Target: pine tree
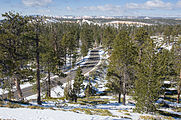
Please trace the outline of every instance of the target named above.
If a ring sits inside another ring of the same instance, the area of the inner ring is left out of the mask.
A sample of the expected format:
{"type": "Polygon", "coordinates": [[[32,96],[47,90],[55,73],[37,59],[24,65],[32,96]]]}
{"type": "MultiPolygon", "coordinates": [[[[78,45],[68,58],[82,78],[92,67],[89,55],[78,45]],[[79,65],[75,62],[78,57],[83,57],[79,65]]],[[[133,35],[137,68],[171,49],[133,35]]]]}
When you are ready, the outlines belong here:
{"type": "Polygon", "coordinates": [[[176,40],[175,42],[172,49],[174,57],[174,59],[173,60],[176,73],[177,88],[178,93],[177,98],[177,103],[181,102],[180,101],[181,87],[181,38],[179,38],[177,42],[176,40]]]}
{"type": "Polygon", "coordinates": [[[94,90],[92,84],[91,83],[91,79],[89,77],[89,82],[86,87],[84,93],[86,97],[89,97],[95,94],[96,91],[94,90]]]}
{"type": "Polygon", "coordinates": [[[24,74],[25,69],[24,67],[28,62],[30,60],[29,53],[29,47],[31,44],[31,42],[29,40],[25,39],[24,34],[26,33],[27,29],[28,21],[28,17],[19,15],[18,13],[15,14],[11,12],[9,12],[2,15],[5,19],[2,25],[1,33],[0,37],[1,37],[0,45],[1,57],[0,56],[1,72],[5,75],[9,77],[9,78],[14,80],[18,93],[18,94],[19,97],[22,101],[23,97],[20,86],[20,79],[22,79],[27,74],[24,74]]]}
{"type": "Polygon", "coordinates": [[[41,43],[41,36],[43,29],[42,31],[43,25],[43,17],[37,17],[39,16],[32,18],[31,19],[31,24],[28,25],[28,27],[29,31],[26,33],[26,37],[27,39],[32,41],[31,50],[30,56],[32,56],[32,60],[35,60],[36,66],[36,82],[37,98],[37,102],[40,106],[41,104],[41,93],[40,95],[41,91],[40,80],[41,79],[40,72],[40,63],[41,65],[40,61],[41,45],[40,47],[41,43]]]}
{"type": "Polygon", "coordinates": [[[64,90],[64,95],[67,101],[68,100],[72,100],[72,85],[70,80],[68,80],[68,82],[65,87],[64,90]]]}
{"type": "Polygon", "coordinates": [[[134,98],[136,101],[136,110],[139,112],[154,112],[156,111],[156,107],[155,103],[159,97],[161,89],[162,78],[163,78],[162,74],[160,74],[160,71],[164,70],[164,66],[162,66],[161,61],[163,61],[159,59],[161,59],[157,53],[156,45],[155,45],[153,40],[148,38],[146,40],[146,37],[143,46],[144,44],[144,49],[142,49],[142,52],[141,59],[139,55],[138,59],[142,61],[140,62],[139,60],[136,69],[136,76],[134,93],[134,98]]]}
{"type": "Polygon", "coordinates": [[[128,89],[127,87],[129,84],[129,80],[130,82],[132,77],[132,73],[131,73],[133,68],[132,67],[134,64],[134,60],[136,53],[135,49],[133,45],[133,43],[128,35],[128,33],[124,31],[119,31],[121,32],[117,35],[115,41],[114,39],[113,50],[110,59],[110,63],[108,71],[108,75],[107,73],[109,79],[108,84],[107,86],[113,91],[114,91],[119,94],[119,98],[118,101],[120,104],[120,97],[122,92],[123,94],[123,103],[125,106],[125,96],[128,91],[126,90],[128,89]]]}
{"type": "Polygon", "coordinates": [[[159,52],[157,54],[159,59],[157,59],[157,61],[160,65],[159,64],[160,68],[159,70],[158,68],[159,72],[157,73],[160,73],[160,78],[162,81],[162,91],[164,92],[163,94],[165,98],[165,94],[166,86],[164,85],[164,81],[168,81],[172,82],[175,78],[176,74],[176,72],[174,68],[174,62],[175,58],[174,54],[172,50],[170,51],[166,49],[162,48],[161,50],[159,47],[159,52]]]}
{"type": "MultiPolygon", "coordinates": [[[[73,32],[68,32],[64,34],[61,42],[64,48],[65,53],[64,51],[65,55],[66,56],[67,53],[70,57],[70,63],[72,66],[72,55],[75,51],[77,46],[76,41],[76,40],[75,36],[73,32]]],[[[66,61],[66,57],[65,57],[65,61],[66,61]]]]}
{"type": "Polygon", "coordinates": [[[103,46],[109,49],[112,48],[113,44],[113,40],[114,40],[116,36],[116,32],[114,28],[110,26],[106,27],[105,26],[103,33],[103,39],[102,37],[103,46]]]}
{"type": "Polygon", "coordinates": [[[164,30],[164,42],[169,45],[170,45],[172,41],[171,40],[172,27],[170,26],[166,26],[166,28],[164,30]]]}
{"type": "Polygon", "coordinates": [[[94,42],[97,48],[101,43],[101,30],[99,26],[97,25],[95,26],[93,26],[93,36],[94,42]]]}
{"type": "Polygon", "coordinates": [[[80,33],[81,47],[81,52],[83,57],[87,55],[89,49],[93,47],[93,30],[90,28],[91,27],[86,24],[85,23],[82,27],[82,29],[80,33]]]}
{"type": "MultiPolygon", "coordinates": [[[[83,89],[84,85],[83,84],[84,76],[82,75],[82,71],[80,67],[79,67],[76,72],[76,75],[74,79],[73,89],[75,93],[76,96],[78,96],[80,94],[80,90],[83,89]]],[[[75,98],[75,103],[77,101],[75,98]]],[[[77,98],[77,97],[76,97],[76,98],[77,98]]]]}
{"type": "Polygon", "coordinates": [[[139,28],[139,30],[138,28],[134,37],[135,42],[137,46],[138,50],[139,59],[138,60],[140,64],[142,56],[143,52],[142,54],[144,47],[144,43],[148,38],[149,40],[149,36],[147,31],[143,28],[139,28]]]}
{"type": "Polygon", "coordinates": [[[86,45],[82,44],[81,49],[81,53],[84,58],[87,54],[88,52],[88,48],[87,50],[86,45]]]}
{"type": "Polygon", "coordinates": [[[50,81],[51,74],[57,74],[60,76],[59,73],[57,73],[58,69],[57,67],[59,64],[59,59],[56,53],[56,49],[53,47],[55,47],[54,44],[55,43],[53,38],[51,26],[44,26],[44,34],[41,35],[41,37],[42,41],[40,45],[42,49],[41,50],[40,56],[41,66],[43,66],[45,72],[46,70],[48,74],[48,81],[45,82],[47,83],[46,86],[47,89],[46,93],[47,97],[51,97],[51,79],[50,81]]]}

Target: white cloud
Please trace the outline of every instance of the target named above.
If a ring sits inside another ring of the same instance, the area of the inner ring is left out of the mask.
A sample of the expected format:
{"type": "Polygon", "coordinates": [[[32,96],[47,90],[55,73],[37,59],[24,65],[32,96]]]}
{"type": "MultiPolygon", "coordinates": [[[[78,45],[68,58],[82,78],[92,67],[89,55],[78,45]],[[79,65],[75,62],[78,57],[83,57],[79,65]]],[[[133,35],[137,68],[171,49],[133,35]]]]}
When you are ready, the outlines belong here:
{"type": "Polygon", "coordinates": [[[53,1],[51,0],[22,0],[22,3],[26,6],[45,6],[53,1]]]}
{"type": "Polygon", "coordinates": [[[126,4],[126,8],[131,9],[172,9],[173,6],[174,5],[169,2],[164,2],[161,0],[148,0],[150,1],[146,1],[146,2],[142,4],[134,3],[128,3],[126,4]]]}

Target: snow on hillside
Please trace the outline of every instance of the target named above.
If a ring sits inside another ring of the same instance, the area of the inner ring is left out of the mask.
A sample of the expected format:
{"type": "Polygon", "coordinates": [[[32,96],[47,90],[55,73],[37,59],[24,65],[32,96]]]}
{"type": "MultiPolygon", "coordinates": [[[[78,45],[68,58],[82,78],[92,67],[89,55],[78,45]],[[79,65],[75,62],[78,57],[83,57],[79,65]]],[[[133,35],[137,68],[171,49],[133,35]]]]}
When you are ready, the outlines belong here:
{"type": "Polygon", "coordinates": [[[154,24],[151,24],[140,22],[126,21],[112,21],[110,22],[105,23],[106,25],[113,24],[121,24],[134,25],[141,26],[146,25],[150,26],[154,24]]]}
{"type": "MultiPolygon", "coordinates": [[[[117,119],[109,116],[106,116],[90,115],[75,113],[76,112],[63,111],[55,110],[57,111],[51,110],[40,110],[36,109],[18,108],[14,109],[8,108],[0,108],[0,119],[20,120],[115,120],[117,119]]],[[[121,120],[129,120],[127,119],[118,119],[121,120]]]]}
{"type": "MultiPolygon", "coordinates": [[[[174,120],[169,117],[158,115],[143,114],[132,112],[136,105],[128,103],[125,105],[120,104],[112,101],[112,102],[106,104],[90,105],[84,105],[67,103],[63,102],[59,104],[61,106],[57,108],[56,102],[54,101],[47,101],[49,102],[45,102],[40,106],[46,108],[48,109],[38,109],[22,108],[6,108],[0,107],[0,119],[21,120],[61,120],[110,120],[144,120],[140,117],[144,117],[148,118],[149,116],[153,119],[164,120],[174,120]],[[90,113],[88,112],[86,114],[86,111],[91,111],[90,113]],[[48,108],[52,107],[54,109],[49,109],[48,108]],[[95,111],[99,111],[96,114],[95,111]],[[104,112],[109,114],[103,114],[105,113],[104,112]]],[[[99,99],[108,99],[110,100],[114,97],[110,96],[103,96],[99,99]]],[[[165,111],[172,113],[181,114],[168,109],[162,109],[165,111]]],[[[37,103],[32,103],[33,106],[37,103]]],[[[179,118],[176,119],[179,120],[179,118]]]]}
{"type": "Polygon", "coordinates": [[[150,38],[155,40],[155,42],[159,48],[160,47],[166,49],[170,51],[172,48],[172,44],[166,44],[164,41],[164,40],[163,36],[151,36],[150,38]]]}

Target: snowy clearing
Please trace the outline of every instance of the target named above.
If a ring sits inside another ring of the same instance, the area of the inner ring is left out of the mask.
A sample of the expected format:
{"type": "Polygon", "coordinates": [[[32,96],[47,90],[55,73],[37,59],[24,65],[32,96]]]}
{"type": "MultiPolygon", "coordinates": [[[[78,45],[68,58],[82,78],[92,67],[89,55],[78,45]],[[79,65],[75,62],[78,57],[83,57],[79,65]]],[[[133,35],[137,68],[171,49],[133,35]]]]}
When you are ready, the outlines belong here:
{"type": "MultiPolygon", "coordinates": [[[[5,119],[22,120],[54,120],[115,120],[117,119],[109,116],[108,116],[88,115],[75,113],[73,112],[65,111],[55,110],[57,111],[51,110],[39,110],[35,109],[19,108],[14,109],[8,108],[0,108],[0,119],[5,119]]],[[[126,119],[118,119],[121,120],[128,120],[126,119]]]]}

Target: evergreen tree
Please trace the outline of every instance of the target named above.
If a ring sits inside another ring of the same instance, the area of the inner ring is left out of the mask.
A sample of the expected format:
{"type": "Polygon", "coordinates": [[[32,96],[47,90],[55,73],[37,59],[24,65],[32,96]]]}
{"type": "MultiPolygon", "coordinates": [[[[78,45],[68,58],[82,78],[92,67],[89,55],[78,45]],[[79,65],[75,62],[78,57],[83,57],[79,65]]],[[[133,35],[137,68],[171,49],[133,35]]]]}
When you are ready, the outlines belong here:
{"type": "MultiPolygon", "coordinates": [[[[142,49],[141,62],[138,61],[138,63],[136,69],[136,76],[137,78],[135,82],[134,98],[136,101],[136,110],[139,112],[154,112],[156,111],[156,107],[155,103],[158,99],[160,94],[161,89],[161,85],[163,77],[160,71],[164,71],[163,67],[164,68],[165,68],[161,62],[162,61],[159,55],[156,50],[156,46],[153,41],[152,39],[147,38],[146,40],[146,37],[143,46],[144,44],[144,49],[142,49]]],[[[137,58],[140,59],[140,58],[141,57],[137,58]]]]}
{"type": "Polygon", "coordinates": [[[177,98],[177,103],[181,102],[180,101],[181,87],[181,38],[179,38],[177,42],[176,40],[175,42],[172,49],[174,57],[173,61],[174,63],[174,67],[176,72],[175,76],[177,77],[175,77],[177,82],[177,89],[178,93],[177,98]]]}
{"type": "Polygon", "coordinates": [[[0,45],[0,52],[1,54],[0,59],[1,73],[8,77],[14,81],[17,89],[19,98],[22,99],[23,99],[23,97],[20,86],[20,80],[26,76],[25,71],[28,72],[28,70],[26,70],[24,66],[27,64],[30,58],[29,55],[29,47],[31,44],[31,42],[29,40],[25,39],[24,34],[26,33],[27,29],[28,21],[28,17],[19,15],[18,13],[15,14],[11,12],[9,12],[2,15],[6,19],[3,21],[0,37],[1,38],[0,45]]]}
{"type": "MultiPolygon", "coordinates": [[[[73,89],[76,95],[77,96],[80,94],[80,90],[83,89],[84,85],[83,84],[84,76],[82,75],[82,71],[80,67],[79,67],[76,72],[76,75],[74,79],[73,89]]],[[[77,101],[75,98],[75,103],[77,101]]],[[[76,98],[77,98],[77,97],[76,97],[76,98]]]]}
{"type": "Polygon", "coordinates": [[[102,37],[103,46],[109,49],[112,48],[113,43],[113,39],[114,40],[116,36],[116,32],[114,28],[110,26],[106,27],[105,26],[103,33],[103,39],[102,37]]]}
{"type": "Polygon", "coordinates": [[[51,97],[51,82],[50,80],[51,74],[56,74],[60,76],[60,73],[58,71],[57,65],[58,66],[60,61],[56,53],[56,49],[53,47],[55,47],[54,44],[55,43],[53,38],[51,26],[44,26],[44,34],[41,35],[41,37],[42,41],[40,45],[42,49],[40,55],[41,66],[44,68],[44,71],[47,71],[48,75],[48,80],[46,85],[47,91],[46,93],[47,97],[51,97]]]}
{"type": "Polygon", "coordinates": [[[86,97],[89,97],[95,94],[96,91],[94,90],[92,84],[91,83],[91,79],[89,77],[89,82],[86,87],[84,93],[86,97]]]}
{"type": "Polygon", "coordinates": [[[36,82],[37,98],[37,102],[40,106],[41,104],[41,93],[40,95],[41,91],[40,80],[41,79],[40,72],[40,54],[42,49],[41,46],[41,38],[43,30],[42,31],[43,27],[43,19],[44,18],[36,16],[38,17],[31,18],[31,24],[28,25],[28,28],[29,30],[26,34],[27,39],[28,39],[32,41],[31,49],[31,53],[30,55],[32,56],[32,60],[35,60],[36,66],[36,82]]]}
{"type": "Polygon", "coordinates": [[[85,44],[82,44],[81,49],[81,53],[83,57],[87,55],[88,51],[88,49],[87,49],[85,44]]]}
{"type": "Polygon", "coordinates": [[[72,98],[72,85],[70,80],[68,80],[68,82],[65,87],[64,90],[64,95],[66,99],[67,100],[71,100],[72,98]]]}
{"type": "Polygon", "coordinates": [[[145,49],[144,43],[148,38],[149,40],[149,36],[147,31],[143,28],[138,28],[136,31],[134,38],[136,45],[138,49],[139,60],[138,58],[138,60],[140,64],[142,57],[143,52],[142,54],[144,47],[145,49]]]}
{"type": "MultiPolygon", "coordinates": [[[[62,41],[63,48],[64,46],[65,55],[66,56],[67,53],[70,57],[70,65],[72,63],[71,58],[72,58],[72,54],[75,52],[77,45],[76,47],[77,43],[76,45],[76,39],[73,33],[71,32],[67,32],[69,33],[65,33],[63,37],[61,43],[62,41]]],[[[66,61],[66,57],[65,57],[65,61],[66,61]]]]}
{"type": "Polygon", "coordinates": [[[175,57],[173,51],[170,51],[166,49],[162,48],[160,49],[159,47],[159,52],[157,54],[159,59],[157,59],[157,61],[160,65],[159,64],[160,68],[159,70],[158,68],[160,75],[160,79],[162,79],[162,89],[165,98],[165,92],[166,88],[164,84],[164,81],[171,81],[169,82],[173,83],[174,78],[175,80],[176,72],[174,68],[174,63],[175,57]]]}
{"type": "Polygon", "coordinates": [[[82,29],[80,33],[81,47],[81,52],[83,56],[83,57],[87,55],[89,49],[93,47],[93,30],[87,25],[89,24],[83,24],[82,29]]]}
{"type": "Polygon", "coordinates": [[[132,75],[132,67],[134,64],[134,60],[136,53],[135,49],[133,45],[133,43],[128,35],[128,33],[124,31],[119,31],[121,32],[117,35],[115,41],[114,39],[113,50],[110,59],[110,63],[108,71],[108,75],[107,73],[109,79],[107,87],[108,86],[112,90],[118,93],[119,95],[118,103],[119,102],[120,104],[120,98],[122,92],[123,94],[123,103],[125,106],[125,96],[128,91],[127,90],[127,86],[129,85],[129,81],[131,81],[132,75]]]}
{"type": "Polygon", "coordinates": [[[73,87],[70,79],[68,79],[68,83],[66,85],[64,89],[64,95],[67,101],[68,100],[72,102],[73,101],[77,102],[77,96],[75,90],[71,87],[73,87]]]}
{"type": "Polygon", "coordinates": [[[100,45],[101,43],[101,28],[97,25],[93,27],[93,36],[94,42],[96,46],[96,47],[100,45]]]}
{"type": "Polygon", "coordinates": [[[166,44],[170,45],[172,41],[171,40],[172,27],[170,26],[166,26],[166,28],[164,30],[164,39],[166,44]]]}

